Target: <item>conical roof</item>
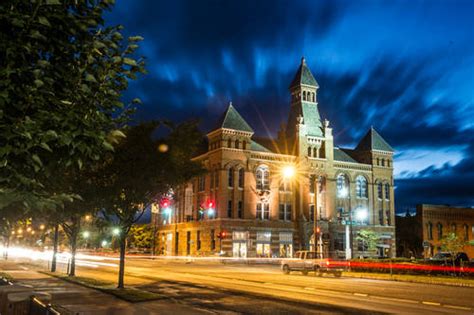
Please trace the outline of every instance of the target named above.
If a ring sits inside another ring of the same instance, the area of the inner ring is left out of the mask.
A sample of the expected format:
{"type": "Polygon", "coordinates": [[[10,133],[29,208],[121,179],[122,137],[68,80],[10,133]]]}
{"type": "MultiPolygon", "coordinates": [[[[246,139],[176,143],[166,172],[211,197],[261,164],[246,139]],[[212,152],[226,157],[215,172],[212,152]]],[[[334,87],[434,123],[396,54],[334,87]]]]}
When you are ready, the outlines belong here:
{"type": "Polygon", "coordinates": [[[355,150],[362,151],[380,150],[381,151],[394,152],[394,150],[382,137],[372,126],[367,133],[361,140],[357,146],[355,150]]]}
{"type": "Polygon", "coordinates": [[[236,130],[249,132],[253,133],[254,131],[249,125],[242,117],[233,106],[230,102],[227,109],[223,115],[219,120],[217,125],[215,129],[223,128],[236,130]]]}
{"type": "Polygon", "coordinates": [[[316,80],[312,74],[306,63],[304,56],[301,60],[301,63],[295,75],[295,76],[290,85],[290,89],[296,86],[303,85],[301,84],[306,85],[313,86],[317,88],[319,88],[319,86],[316,80]]]}

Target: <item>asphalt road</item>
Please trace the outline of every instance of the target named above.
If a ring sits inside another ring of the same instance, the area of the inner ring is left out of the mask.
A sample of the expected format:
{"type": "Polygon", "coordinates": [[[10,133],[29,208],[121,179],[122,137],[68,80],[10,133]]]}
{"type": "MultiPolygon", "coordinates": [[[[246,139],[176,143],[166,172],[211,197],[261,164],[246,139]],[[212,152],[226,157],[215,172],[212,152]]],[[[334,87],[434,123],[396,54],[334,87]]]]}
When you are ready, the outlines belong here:
{"type": "MultiPolygon", "coordinates": [[[[338,313],[355,314],[367,313],[426,314],[474,314],[474,288],[461,287],[351,278],[335,278],[329,275],[324,277],[306,276],[296,272],[286,275],[282,274],[277,266],[237,264],[222,264],[217,262],[183,261],[158,259],[154,260],[129,257],[126,263],[126,282],[146,290],[162,294],[177,302],[192,306],[212,313],[281,314],[338,313]]],[[[112,257],[100,261],[81,259],[91,266],[78,266],[77,275],[116,281],[118,261],[112,257]]]]}

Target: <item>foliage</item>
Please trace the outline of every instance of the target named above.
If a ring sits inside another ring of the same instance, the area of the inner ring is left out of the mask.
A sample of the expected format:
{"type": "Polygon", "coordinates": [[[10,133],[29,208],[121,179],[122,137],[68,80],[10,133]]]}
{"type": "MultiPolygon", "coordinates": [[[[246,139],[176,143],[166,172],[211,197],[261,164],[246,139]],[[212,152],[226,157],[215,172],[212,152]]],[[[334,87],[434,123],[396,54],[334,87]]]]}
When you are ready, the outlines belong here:
{"type": "Polygon", "coordinates": [[[171,124],[162,124],[171,130],[166,137],[157,140],[153,140],[153,133],[159,125],[156,121],[132,127],[126,130],[126,137],[116,147],[115,154],[110,156],[106,164],[97,174],[97,180],[103,186],[97,190],[101,196],[101,207],[106,210],[102,213],[106,218],[120,228],[120,253],[121,261],[119,271],[119,287],[123,287],[123,280],[125,252],[125,241],[133,224],[137,222],[146,210],[162,194],[202,172],[202,166],[191,159],[202,139],[202,135],[198,130],[196,122],[187,122],[175,126],[171,124]]]}
{"type": "Polygon", "coordinates": [[[130,113],[132,103],[125,105],[121,100],[121,93],[127,89],[128,81],[136,78],[137,73],[144,72],[144,61],[133,56],[142,37],[136,36],[124,39],[121,26],[104,27],[103,13],[113,7],[113,0],[86,1],[58,0],[5,0],[0,3],[0,95],[0,209],[17,202],[27,207],[53,208],[77,196],[69,192],[48,190],[47,179],[54,178],[59,169],[81,169],[84,165],[100,159],[105,153],[113,150],[113,145],[123,134],[118,130],[130,113]]]}
{"type": "Polygon", "coordinates": [[[367,229],[363,229],[363,230],[358,231],[356,239],[363,242],[367,247],[369,252],[370,251],[374,251],[376,248],[377,243],[379,239],[379,237],[376,232],[367,229]]]}
{"type": "Polygon", "coordinates": [[[466,243],[462,240],[454,233],[449,233],[440,240],[440,242],[441,250],[445,252],[449,252],[453,258],[454,260],[456,256],[459,252],[460,252],[465,245],[466,243]]]}
{"type": "Polygon", "coordinates": [[[140,225],[136,224],[131,227],[129,234],[128,241],[128,246],[136,248],[151,248],[152,242],[152,231],[151,227],[147,224],[144,224],[140,225]]]}

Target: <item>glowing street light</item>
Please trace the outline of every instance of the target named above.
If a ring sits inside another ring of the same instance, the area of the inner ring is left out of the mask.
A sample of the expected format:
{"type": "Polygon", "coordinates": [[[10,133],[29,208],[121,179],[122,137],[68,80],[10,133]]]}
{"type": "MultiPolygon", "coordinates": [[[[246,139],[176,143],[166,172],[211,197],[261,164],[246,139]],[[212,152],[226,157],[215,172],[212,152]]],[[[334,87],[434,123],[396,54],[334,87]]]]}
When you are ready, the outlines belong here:
{"type": "Polygon", "coordinates": [[[44,230],[45,229],[45,225],[43,224],[41,224],[39,228],[41,229],[39,230],[44,230]]]}
{"type": "Polygon", "coordinates": [[[88,231],[84,231],[82,234],[83,238],[86,239],[90,237],[90,232],[88,231]]]}
{"type": "Polygon", "coordinates": [[[32,228],[31,227],[27,227],[26,231],[29,232],[31,232],[32,228]]]}
{"type": "Polygon", "coordinates": [[[18,235],[19,234],[22,234],[23,232],[23,230],[21,228],[17,230],[18,235]]]}
{"type": "Polygon", "coordinates": [[[120,229],[119,228],[115,228],[112,230],[112,233],[114,236],[118,236],[120,233],[120,229]]]}
{"type": "Polygon", "coordinates": [[[296,174],[294,166],[288,165],[289,166],[285,166],[282,170],[282,174],[285,179],[289,179],[295,176],[295,172],[296,174]]]}
{"type": "Polygon", "coordinates": [[[85,218],[86,221],[90,221],[91,217],[91,215],[86,215],[85,218]]]}
{"type": "Polygon", "coordinates": [[[105,240],[104,239],[101,243],[102,248],[103,247],[107,246],[108,242],[105,240]]]}
{"type": "Polygon", "coordinates": [[[368,217],[368,214],[367,209],[363,208],[361,208],[356,211],[356,220],[364,222],[368,217]]]}

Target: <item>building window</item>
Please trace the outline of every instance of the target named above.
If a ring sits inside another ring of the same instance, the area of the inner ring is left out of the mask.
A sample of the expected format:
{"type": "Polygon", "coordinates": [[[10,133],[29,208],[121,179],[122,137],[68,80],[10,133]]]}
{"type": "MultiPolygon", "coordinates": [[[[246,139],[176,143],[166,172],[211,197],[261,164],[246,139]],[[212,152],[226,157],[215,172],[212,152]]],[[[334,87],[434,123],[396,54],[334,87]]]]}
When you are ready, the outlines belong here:
{"type": "Polygon", "coordinates": [[[451,226],[451,232],[455,234],[456,234],[457,227],[455,223],[452,223],[451,226]]]}
{"type": "Polygon", "coordinates": [[[243,203],[244,202],[240,201],[238,203],[238,218],[241,219],[243,218],[243,203]]]}
{"type": "Polygon", "coordinates": [[[337,197],[340,198],[347,198],[349,195],[349,182],[348,177],[344,174],[339,174],[337,177],[337,182],[336,180],[337,188],[337,197]]]}
{"type": "Polygon", "coordinates": [[[240,168],[238,174],[238,186],[239,188],[243,188],[244,184],[244,176],[245,172],[244,168],[240,168]]]}
{"type": "Polygon", "coordinates": [[[258,167],[256,171],[256,186],[258,190],[269,190],[269,172],[268,167],[260,166],[262,167],[258,167]]]}
{"type": "Polygon", "coordinates": [[[286,180],[282,180],[280,184],[280,187],[279,188],[281,192],[290,192],[291,190],[291,186],[290,182],[286,180]]]}
{"type": "Polygon", "coordinates": [[[315,206],[314,204],[310,204],[309,207],[309,220],[312,221],[315,219],[315,206]]]}
{"type": "Polygon", "coordinates": [[[433,240],[433,224],[430,222],[428,222],[427,227],[427,232],[428,240],[433,240]]]}
{"type": "Polygon", "coordinates": [[[385,159],[382,159],[381,162],[381,166],[383,166],[384,168],[385,164],[385,159]]]}
{"type": "Polygon", "coordinates": [[[316,188],[315,190],[316,184],[316,177],[315,175],[311,175],[309,178],[310,184],[309,182],[310,186],[310,193],[313,193],[314,195],[316,188]]]}
{"type": "Polygon", "coordinates": [[[269,220],[269,203],[265,203],[259,202],[256,207],[256,218],[258,219],[265,220],[269,220]]]}
{"type": "Polygon", "coordinates": [[[384,225],[384,219],[383,210],[381,209],[378,211],[379,215],[379,223],[380,225],[384,225]]]}
{"type": "Polygon", "coordinates": [[[283,203],[279,205],[279,220],[287,221],[291,221],[291,216],[292,208],[291,204],[285,203],[283,203]]]}
{"type": "Polygon", "coordinates": [[[240,144],[239,140],[235,140],[235,148],[238,149],[239,149],[240,144]]]}
{"type": "Polygon", "coordinates": [[[439,223],[437,224],[438,232],[438,240],[441,240],[443,236],[443,227],[441,223],[439,223]]]}
{"type": "Polygon", "coordinates": [[[464,224],[463,229],[464,227],[464,240],[467,241],[469,240],[469,229],[467,224],[464,224]]]}
{"type": "Polygon", "coordinates": [[[233,206],[233,202],[232,200],[228,200],[227,212],[227,216],[228,218],[232,218],[233,206]]]}
{"type": "Polygon", "coordinates": [[[244,141],[243,139],[242,145],[242,149],[245,150],[246,150],[246,145],[247,147],[246,143],[245,139],[244,141]]]}
{"type": "Polygon", "coordinates": [[[345,212],[344,214],[344,209],[343,207],[339,207],[338,209],[337,207],[337,216],[338,222],[341,222],[344,218],[345,212]]]}
{"type": "Polygon", "coordinates": [[[385,200],[390,200],[390,186],[387,182],[385,185],[385,200]]]}
{"type": "Polygon", "coordinates": [[[390,210],[386,210],[386,214],[385,212],[386,218],[386,225],[390,226],[391,224],[391,217],[390,210]]]}
{"type": "Polygon", "coordinates": [[[303,100],[306,100],[306,91],[303,91],[303,100]]]}
{"type": "Polygon", "coordinates": [[[389,160],[387,160],[387,167],[391,167],[390,166],[391,161],[389,160]]]}
{"type": "Polygon", "coordinates": [[[312,150],[311,147],[308,147],[307,152],[308,157],[311,157],[312,150]]]}
{"type": "Polygon", "coordinates": [[[216,188],[219,187],[219,170],[216,170],[215,175],[215,186],[216,188]]]}
{"type": "Polygon", "coordinates": [[[201,248],[201,232],[199,231],[197,231],[196,249],[199,251],[201,248]]]}
{"type": "Polygon", "coordinates": [[[383,188],[382,183],[379,182],[377,185],[377,191],[378,199],[381,200],[382,200],[383,196],[383,188]]]}
{"type": "Polygon", "coordinates": [[[376,165],[379,166],[380,164],[380,160],[378,157],[376,160],[376,165]]]}
{"type": "Polygon", "coordinates": [[[358,176],[356,179],[356,197],[359,198],[367,198],[367,191],[368,193],[367,185],[367,181],[365,177],[363,176],[358,176]]]}
{"type": "Polygon", "coordinates": [[[233,187],[234,183],[234,171],[232,167],[228,169],[228,187],[233,187]]]}
{"type": "Polygon", "coordinates": [[[214,187],[214,173],[212,170],[210,173],[210,188],[213,189],[214,187]]]}
{"type": "Polygon", "coordinates": [[[228,139],[227,146],[229,148],[233,147],[232,146],[232,142],[231,139],[228,139]]]}
{"type": "Polygon", "coordinates": [[[205,190],[205,175],[198,177],[198,191],[201,192],[205,190]]]}

